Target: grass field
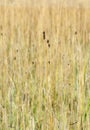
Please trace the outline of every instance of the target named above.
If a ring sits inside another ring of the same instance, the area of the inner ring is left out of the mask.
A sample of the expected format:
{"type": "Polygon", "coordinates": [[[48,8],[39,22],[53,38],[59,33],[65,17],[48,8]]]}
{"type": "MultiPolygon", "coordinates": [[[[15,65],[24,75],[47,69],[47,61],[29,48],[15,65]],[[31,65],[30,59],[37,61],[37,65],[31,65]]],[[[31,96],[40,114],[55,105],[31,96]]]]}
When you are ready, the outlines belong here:
{"type": "Polygon", "coordinates": [[[52,6],[38,7],[21,6],[0,6],[0,130],[90,130],[90,72],[90,9],[82,6],[75,8],[63,7],[58,5],[56,6],[52,6]]]}

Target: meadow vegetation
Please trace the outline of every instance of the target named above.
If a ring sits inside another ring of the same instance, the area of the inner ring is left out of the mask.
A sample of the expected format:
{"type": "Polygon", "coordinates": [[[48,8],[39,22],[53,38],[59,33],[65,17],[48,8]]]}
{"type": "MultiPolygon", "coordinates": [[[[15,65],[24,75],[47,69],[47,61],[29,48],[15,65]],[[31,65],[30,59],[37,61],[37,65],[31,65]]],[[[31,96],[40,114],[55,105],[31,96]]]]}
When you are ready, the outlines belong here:
{"type": "Polygon", "coordinates": [[[90,130],[90,72],[90,9],[82,7],[82,6],[77,8],[57,6],[34,7],[24,6],[0,6],[0,130],[90,130]]]}

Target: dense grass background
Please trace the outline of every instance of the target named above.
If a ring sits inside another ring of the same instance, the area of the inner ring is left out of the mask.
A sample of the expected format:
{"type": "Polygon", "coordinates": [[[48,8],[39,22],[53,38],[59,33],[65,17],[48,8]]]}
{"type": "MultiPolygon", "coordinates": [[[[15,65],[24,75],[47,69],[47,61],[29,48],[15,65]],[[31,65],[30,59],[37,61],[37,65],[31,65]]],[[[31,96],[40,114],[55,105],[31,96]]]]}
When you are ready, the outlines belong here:
{"type": "Polygon", "coordinates": [[[0,6],[0,130],[90,130],[90,110],[89,112],[90,105],[90,10],[82,7],[76,8],[67,8],[56,6],[35,7],[15,6],[0,6]],[[43,31],[45,34],[45,39],[43,39],[43,31]]]}

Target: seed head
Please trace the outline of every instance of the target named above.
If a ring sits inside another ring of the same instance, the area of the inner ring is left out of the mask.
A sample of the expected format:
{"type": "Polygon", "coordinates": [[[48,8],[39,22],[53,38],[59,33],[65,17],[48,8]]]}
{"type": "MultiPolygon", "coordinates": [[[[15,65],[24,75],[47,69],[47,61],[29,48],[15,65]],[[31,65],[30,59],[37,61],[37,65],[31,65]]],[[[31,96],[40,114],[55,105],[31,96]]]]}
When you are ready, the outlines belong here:
{"type": "Polygon", "coordinates": [[[75,35],[77,35],[77,31],[76,30],[75,35]]]}
{"type": "Polygon", "coordinates": [[[34,61],[32,61],[32,64],[34,64],[34,61]]]}
{"type": "Polygon", "coordinates": [[[48,64],[50,64],[50,61],[48,61],[48,64]]]}
{"type": "Polygon", "coordinates": [[[50,48],[50,44],[48,44],[49,49],[50,48]]]}
{"type": "Polygon", "coordinates": [[[49,43],[49,40],[47,40],[47,43],[49,43]]]}
{"type": "Polygon", "coordinates": [[[14,57],[14,60],[16,60],[16,57],[14,57]]]}
{"type": "Polygon", "coordinates": [[[45,41],[45,31],[43,31],[43,38],[45,41]]]}

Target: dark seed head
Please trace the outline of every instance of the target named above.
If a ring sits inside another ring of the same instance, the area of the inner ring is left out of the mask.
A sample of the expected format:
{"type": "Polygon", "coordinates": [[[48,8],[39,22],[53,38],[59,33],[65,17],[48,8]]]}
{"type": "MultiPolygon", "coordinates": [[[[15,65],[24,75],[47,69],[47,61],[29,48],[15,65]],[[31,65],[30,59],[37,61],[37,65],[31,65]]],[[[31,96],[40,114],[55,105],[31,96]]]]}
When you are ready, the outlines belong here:
{"type": "Polygon", "coordinates": [[[48,64],[50,64],[50,61],[48,61],[48,64]]]}
{"type": "Polygon", "coordinates": [[[3,36],[3,33],[1,33],[1,36],[3,36]]]}
{"type": "Polygon", "coordinates": [[[75,35],[77,35],[77,31],[76,30],[75,35]]]}
{"type": "Polygon", "coordinates": [[[49,40],[47,40],[47,43],[49,43],[49,40]]]}
{"type": "Polygon", "coordinates": [[[16,60],[16,57],[14,57],[14,60],[16,60]]]}
{"type": "Polygon", "coordinates": [[[48,44],[49,49],[50,48],[50,44],[48,44]]]}
{"type": "Polygon", "coordinates": [[[43,34],[45,34],[45,31],[43,31],[43,34]]]}
{"type": "Polygon", "coordinates": [[[45,41],[45,31],[43,31],[43,38],[45,41]]]}
{"type": "Polygon", "coordinates": [[[34,61],[32,61],[32,64],[34,64],[34,61]]]}

